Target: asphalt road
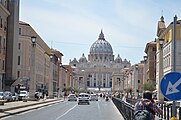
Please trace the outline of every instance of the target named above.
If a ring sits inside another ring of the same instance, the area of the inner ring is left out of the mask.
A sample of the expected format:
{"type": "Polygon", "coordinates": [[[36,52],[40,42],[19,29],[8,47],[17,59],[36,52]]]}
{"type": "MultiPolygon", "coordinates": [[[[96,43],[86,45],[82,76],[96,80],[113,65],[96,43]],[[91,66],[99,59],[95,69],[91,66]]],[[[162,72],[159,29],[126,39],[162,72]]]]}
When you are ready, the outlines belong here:
{"type": "Polygon", "coordinates": [[[91,101],[90,105],[82,104],[83,105],[78,105],[77,102],[70,102],[66,101],[42,108],[34,110],[19,114],[13,115],[2,119],[5,120],[124,120],[123,118],[117,109],[114,105],[111,100],[107,102],[104,99],[100,98],[99,101],[91,101]]]}

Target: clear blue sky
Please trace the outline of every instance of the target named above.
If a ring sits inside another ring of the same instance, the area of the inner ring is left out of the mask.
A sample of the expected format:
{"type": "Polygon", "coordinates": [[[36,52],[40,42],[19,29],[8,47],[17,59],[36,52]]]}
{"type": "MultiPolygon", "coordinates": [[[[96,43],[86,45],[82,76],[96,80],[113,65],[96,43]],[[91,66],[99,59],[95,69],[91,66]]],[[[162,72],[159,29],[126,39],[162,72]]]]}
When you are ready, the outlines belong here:
{"type": "Polygon", "coordinates": [[[75,58],[79,59],[82,55],[84,53],[87,58],[91,45],[97,40],[102,28],[106,39],[111,45],[113,49],[113,53],[116,58],[119,53],[122,59],[126,59],[131,61],[131,64],[135,64],[140,62],[145,54],[144,51],[147,42],[152,42],[156,38],[157,22],[163,14],[167,26],[173,21],[173,17],[177,14],[178,19],[181,19],[181,0],[20,0],[20,20],[29,23],[45,42],[51,47],[51,45],[54,49],[58,50],[64,54],[63,60],[63,64],[68,64],[70,59],[72,60],[75,58]]]}

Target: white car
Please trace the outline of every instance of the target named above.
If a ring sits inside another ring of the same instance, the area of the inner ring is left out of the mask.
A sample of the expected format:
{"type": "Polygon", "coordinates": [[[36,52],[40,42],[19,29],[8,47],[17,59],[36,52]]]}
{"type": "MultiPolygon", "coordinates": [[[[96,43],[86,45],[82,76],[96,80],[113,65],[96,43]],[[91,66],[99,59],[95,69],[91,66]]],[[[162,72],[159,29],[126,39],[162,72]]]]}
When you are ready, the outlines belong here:
{"type": "Polygon", "coordinates": [[[69,94],[68,97],[68,101],[77,101],[77,98],[75,94],[69,94]]]}
{"type": "Polygon", "coordinates": [[[90,97],[90,101],[98,101],[98,95],[94,94],[91,94],[90,97]]]}
{"type": "Polygon", "coordinates": [[[78,104],[85,103],[87,103],[89,106],[90,102],[90,100],[89,96],[90,98],[89,94],[85,93],[80,93],[78,99],[78,104]]]}
{"type": "Polygon", "coordinates": [[[3,100],[4,98],[4,93],[2,92],[0,92],[0,100],[3,100]]]}
{"type": "Polygon", "coordinates": [[[20,100],[27,99],[29,95],[27,91],[20,91],[18,99],[20,100]]]}

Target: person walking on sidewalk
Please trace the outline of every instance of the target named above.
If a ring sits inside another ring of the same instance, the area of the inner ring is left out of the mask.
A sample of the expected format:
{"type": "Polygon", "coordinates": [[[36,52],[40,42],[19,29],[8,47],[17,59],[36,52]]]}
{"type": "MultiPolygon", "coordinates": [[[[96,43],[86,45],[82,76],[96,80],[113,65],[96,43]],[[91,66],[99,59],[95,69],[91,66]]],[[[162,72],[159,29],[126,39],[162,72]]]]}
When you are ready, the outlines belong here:
{"type": "Polygon", "coordinates": [[[162,111],[162,110],[154,101],[153,99],[152,101],[152,92],[150,91],[145,91],[143,94],[143,98],[136,103],[135,106],[134,111],[135,109],[134,118],[136,120],[144,120],[140,118],[143,118],[144,114],[143,116],[144,113],[146,117],[146,113],[148,117],[147,118],[147,119],[152,120],[156,119],[155,118],[155,113],[157,113],[161,115],[163,114],[162,111]]]}
{"type": "Polygon", "coordinates": [[[35,97],[38,101],[40,98],[39,91],[38,93],[36,90],[35,95],[35,97]]]}
{"type": "Polygon", "coordinates": [[[45,102],[46,98],[46,93],[44,89],[43,94],[43,99],[45,102]]]}

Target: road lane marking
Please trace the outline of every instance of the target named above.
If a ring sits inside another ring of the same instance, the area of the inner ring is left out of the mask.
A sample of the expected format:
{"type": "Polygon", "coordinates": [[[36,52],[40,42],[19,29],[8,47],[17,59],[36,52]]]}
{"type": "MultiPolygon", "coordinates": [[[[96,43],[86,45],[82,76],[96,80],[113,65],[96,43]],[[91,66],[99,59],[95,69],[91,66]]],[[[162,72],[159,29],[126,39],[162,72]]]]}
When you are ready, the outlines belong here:
{"type": "Polygon", "coordinates": [[[77,104],[71,108],[63,114],[60,116],[55,119],[57,120],[59,119],[68,113],[72,110],[77,106],[77,104]]]}
{"type": "Polygon", "coordinates": [[[97,103],[98,107],[98,108],[100,112],[100,106],[98,102],[97,103]]]}

